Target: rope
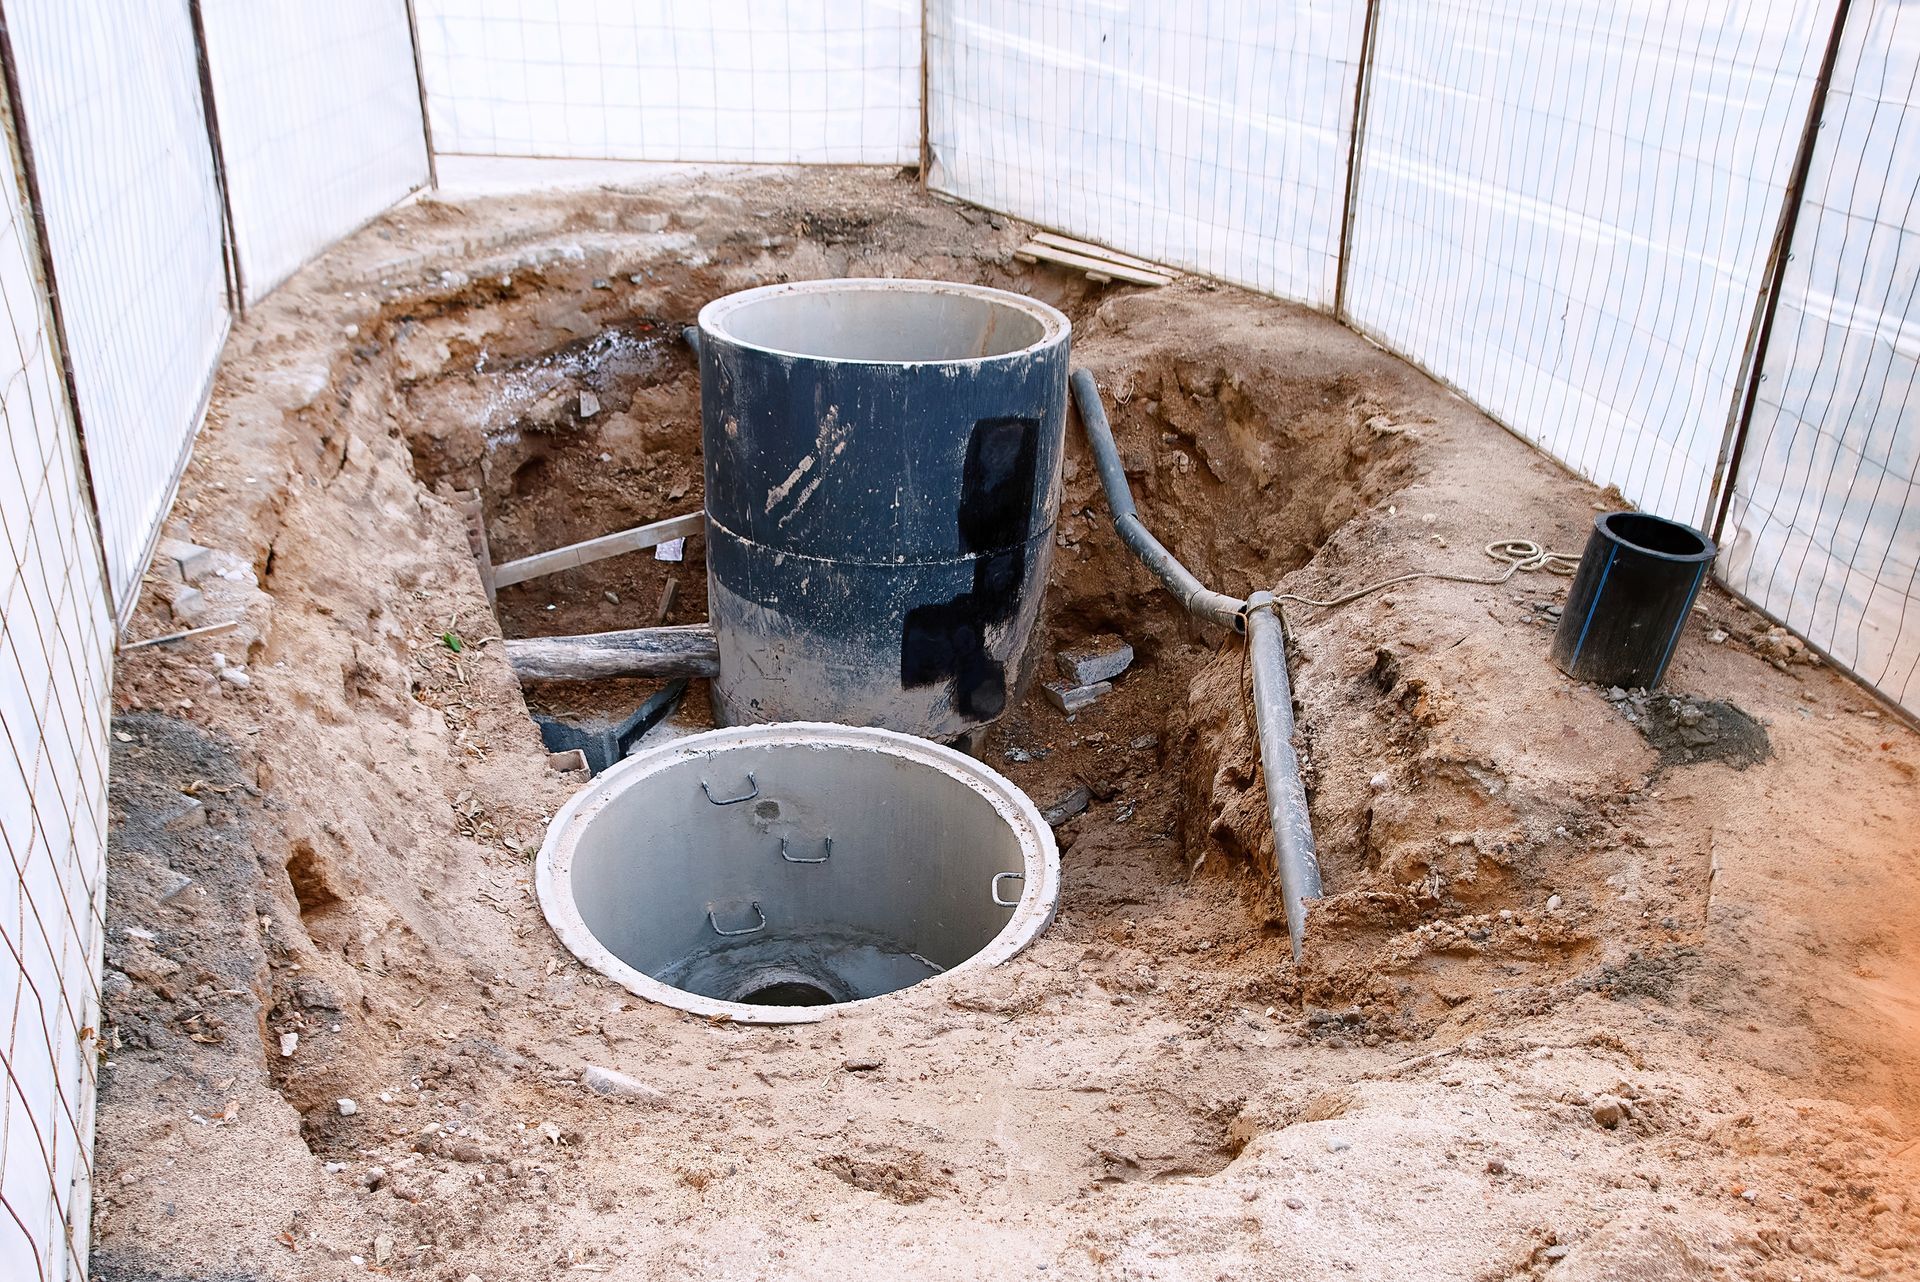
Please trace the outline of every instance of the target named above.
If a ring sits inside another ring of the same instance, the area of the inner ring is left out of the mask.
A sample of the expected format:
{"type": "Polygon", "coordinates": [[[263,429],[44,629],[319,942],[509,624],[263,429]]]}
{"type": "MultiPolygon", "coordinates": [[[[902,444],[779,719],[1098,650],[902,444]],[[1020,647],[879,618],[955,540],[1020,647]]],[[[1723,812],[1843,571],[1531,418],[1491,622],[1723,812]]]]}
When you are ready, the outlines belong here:
{"type": "Polygon", "coordinates": [[[1563,576],[1573,575],[1578,562],[1578,555],[1550,552],[1534,541],[1521,538],[1505,538],[1485,545],[1484,552],[1488,557],[1507,566],[1503,573],[1490,578],[1434,571],[1413,572],[1382,580],[1337,597],[1325,600],[1277,591],[1273,594],[1275,602],[1288,601],[1316,608],[1335,608],[1397,584],[1425,579],[1489,586],[1503,585],[1520,572],[1542,571],[1563,576]]]}

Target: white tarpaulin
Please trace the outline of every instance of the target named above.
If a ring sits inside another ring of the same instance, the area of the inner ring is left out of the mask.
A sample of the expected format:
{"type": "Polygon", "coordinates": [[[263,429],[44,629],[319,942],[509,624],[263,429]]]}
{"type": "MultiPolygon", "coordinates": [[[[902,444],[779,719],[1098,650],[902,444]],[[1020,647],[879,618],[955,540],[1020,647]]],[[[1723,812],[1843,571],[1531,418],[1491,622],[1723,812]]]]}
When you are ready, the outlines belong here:
{"type": "Polygon", "coordinates": [[[1763,274],[1833,14],[1834,0],[1747,4],[1721,0],[1497,0],[1469,5],[1387,0],[1381,5],[1359,166],[1347,305],[1354,324],[1452,385],[1510,427],[1595,481],[1615,484],[1639,507],[1688,522],[1702,522],[1763,274]]]}
{"type": "Polygon", "coordinates": [[[914,162],[919,148],[920,8],[918,0],[838,0],[830,4],[767,0],[416,0],[435,148],[451,154],[731,162],[897,164],[914,162]]]}
{"type": "Polygon", "coordinates": [[[1248,0],[1202,0],[1180,5],[1104,0],[929,0],[929,115],[935,189],[1148,258],[1328,308],[1333,302],[1353,103],[1365,8],[1363,0],[1302,0],[1274,5],[1248,0]]]}
{"type": "Polygon", "coordinates": [[[428,182],[428,161],[406,0],[354,0],[348,3],[314,4],[301,0],[203,0],[202,13],[235,236],[247,300],[257,300],[326,246],[428,182]]]}
{"type": "Polygon", "coordinates": [[[8,0],[5,16],[18,71],[78,400],[78,410],[113,591],[123,618],[136,596],[147,555],[184,464],[229,322],[221,237],[222,214],[201,101],[195,44],[185,2],[105,6],[61,0],[8,0]]]}
{"type": "Polygon", "coordinates": [[[1735,482],[1721,566],[1728,583],[1909,709],[1920,715],[1920,397],[1920,121],[1913,109],[1920,78],[1920,11],[1883,0],[1853,6],[1842,42],[1789,259],[1755,410],[1735,482]]]}
{"type": "Polygon", "coordinates": [[[113,622],[50,320],[37,277],[38,254],[13,166],[0,162],[7,190],[0,198],[0,294],[9,324],[0,345],[0,414],[6,446],[0,450],[0,861],[0,1128],[0,1276],[25,1282],[58,1282],[85,1274],[96,1042],[106,810],[106,743],[113,622]]]}

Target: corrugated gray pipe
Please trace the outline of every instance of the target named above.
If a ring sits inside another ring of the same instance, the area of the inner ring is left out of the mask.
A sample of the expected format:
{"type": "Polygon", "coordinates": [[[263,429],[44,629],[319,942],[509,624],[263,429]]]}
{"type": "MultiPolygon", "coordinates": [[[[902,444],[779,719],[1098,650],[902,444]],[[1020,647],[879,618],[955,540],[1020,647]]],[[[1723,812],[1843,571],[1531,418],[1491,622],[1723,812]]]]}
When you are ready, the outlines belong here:
{"type": "Polygon", "coordinates": [[[1301,957],[1307,902],[1322,896],[1322,881],[1298,759],[1292,745],[1294,719],[1282,621],[1273,594],[1261,590],[1245,600],[1209,590],[1152,536],[1138,517],[1115,442],[1092,373],[1084,368],[1073,371],[1071,387],[1119,537],[1191,614],[1246,635],[1253,678],[1255,713],[1280,887],[1294,958],[1301,957]]]}

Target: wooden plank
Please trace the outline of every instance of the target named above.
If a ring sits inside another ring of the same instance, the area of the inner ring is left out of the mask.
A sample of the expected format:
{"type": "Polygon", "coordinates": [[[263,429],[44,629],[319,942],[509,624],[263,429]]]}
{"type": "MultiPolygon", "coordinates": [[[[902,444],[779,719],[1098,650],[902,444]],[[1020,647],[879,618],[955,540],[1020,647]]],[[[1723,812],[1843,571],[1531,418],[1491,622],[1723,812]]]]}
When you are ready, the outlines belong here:
{"type": "Polygon", "coordinates": [[[587,680],[614,677],[712,677],[718,673],[718,646],[709,624],[622,630],[595,634],[511,639],[505,641],[506,654],[517,677],[523,680],[587,680]]]}
{"type": "Polygon", "coordinates": [[[1038,231],[1031,238],[1039,243],[1070,252],[1104,259],[1117,264],[1160,275],[1171,275],[1170,269],[1162,265],[1128,255],[1094,243],[1077,240],[1051,232],[1038,231]]]}
{"type": "Polygon", "coordinates": [[[498,565],[493,568],[495,587],[504,587],[627,552],[647,549],[668,541],[698,534],[704,530],[704,512],[696,512],[617,532],[498,565]]]}
{"type": "Polygon", "coordinates": [[[1120,265],[1104,259],[1098,259],[1030,241],[1018,253],[1060,265],[1075,268],[1091,274],[1097,273],[1130,283],[1145,286],[1162,286],[1172,282],[1171,276],[1120,265]]]}
{"type": "Polygon", "coordinates": [[[465,520],[470,550],[475,559],[482,585],[489,607],[496,605],[496,589],[495,570],[491,560],[482,495],[477,491],[462,491],[455,494],[455,501],[465,520]]]}

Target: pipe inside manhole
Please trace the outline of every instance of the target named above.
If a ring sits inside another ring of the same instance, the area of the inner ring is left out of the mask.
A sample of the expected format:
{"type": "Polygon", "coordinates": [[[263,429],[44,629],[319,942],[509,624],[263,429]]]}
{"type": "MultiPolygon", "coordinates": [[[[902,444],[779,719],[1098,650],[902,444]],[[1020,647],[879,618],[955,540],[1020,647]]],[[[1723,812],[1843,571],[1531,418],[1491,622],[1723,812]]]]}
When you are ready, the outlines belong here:
{"type": "Polygon", "coordinates": [[[807,1022],[941,975],[993,965],[1018,953],[1050,923],[1058,895],[1060,862],[1050,828],[1024,793],[993,770],[956,750],[889,730],[810,723],[781,723],[710,731],[634,755],[597,778],[558,813],[541,848],[535,881],[543,911],[562,941],[581,961],[642,997],[697,1014],[757,1023],[807,1022]]]}

